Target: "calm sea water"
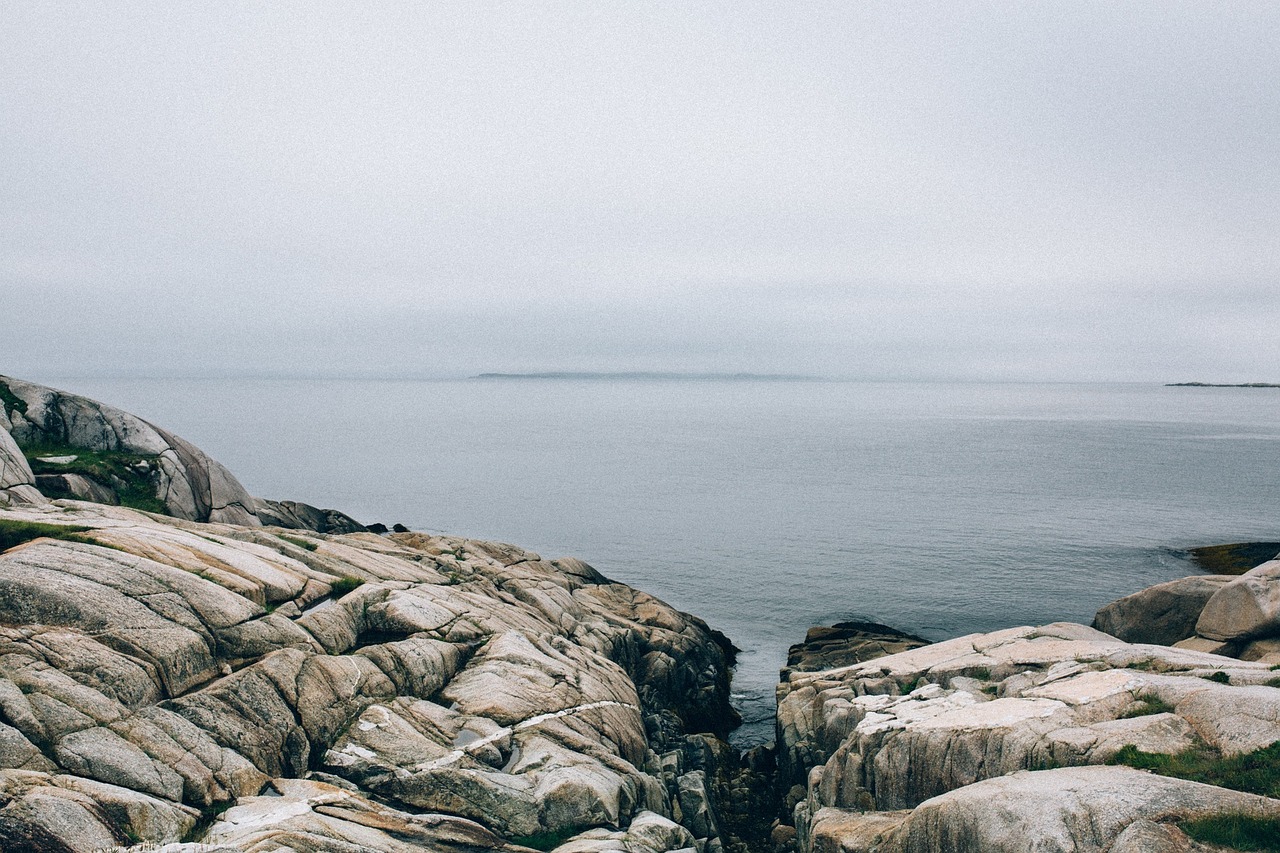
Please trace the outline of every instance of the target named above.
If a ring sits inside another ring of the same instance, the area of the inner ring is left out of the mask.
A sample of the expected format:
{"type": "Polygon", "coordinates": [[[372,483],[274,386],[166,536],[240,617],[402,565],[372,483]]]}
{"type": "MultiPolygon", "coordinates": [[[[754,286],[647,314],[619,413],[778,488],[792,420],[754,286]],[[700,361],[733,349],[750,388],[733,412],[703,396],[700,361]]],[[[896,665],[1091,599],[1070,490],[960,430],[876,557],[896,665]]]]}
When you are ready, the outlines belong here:
{"type": "Polygon", "coordinates": [[[1178,550],[1193,545],[1280,537],[1280,391],[1127,385],[535,380],[404,381],[156,380],[50,379],[50,384],[112,403],[168,427],[220,459],[256,494],[338,508],[362,520],[513,542],[550,556],[579,555],[607,574],[705,618],[743,648],[734,688],[748,723],[736,738],[742,744],[771,738],[772,687],[787,650],[811,626],[855,617],[873,619],[935,639],[1008,626],[1062,620],[1089,622],[1098,606],[1145,586],[1194,571],[1178,550]]]}

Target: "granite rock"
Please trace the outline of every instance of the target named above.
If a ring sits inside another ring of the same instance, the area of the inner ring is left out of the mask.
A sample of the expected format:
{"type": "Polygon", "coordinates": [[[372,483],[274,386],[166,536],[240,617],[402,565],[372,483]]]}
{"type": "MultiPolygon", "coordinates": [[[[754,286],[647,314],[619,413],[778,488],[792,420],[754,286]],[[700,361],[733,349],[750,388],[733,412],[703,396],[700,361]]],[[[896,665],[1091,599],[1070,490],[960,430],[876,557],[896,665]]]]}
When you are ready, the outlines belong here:
{"type": "Polygon", "coordinates": [[[1092,626],[1127,642],[1172,645],[1196,634],[1196,625],[1201,613],[1214,594],[1237,578],[1229,575],[1196,575],[1158,584],[1112,602],[1098,611],[1092,626]]]}

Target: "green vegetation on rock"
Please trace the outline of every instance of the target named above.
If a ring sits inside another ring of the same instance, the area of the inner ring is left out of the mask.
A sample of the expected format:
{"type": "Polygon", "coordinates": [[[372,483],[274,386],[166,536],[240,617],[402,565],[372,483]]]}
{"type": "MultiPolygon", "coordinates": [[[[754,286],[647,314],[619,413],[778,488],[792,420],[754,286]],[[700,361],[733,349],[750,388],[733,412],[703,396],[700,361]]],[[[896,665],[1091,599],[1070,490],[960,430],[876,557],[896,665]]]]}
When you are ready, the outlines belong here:
{"type": "Polygon", "coordinates": [[[310,540],[298,537],[281,534],[277,534],[278,538],[290,544],[303,549],[314,552],[319,548],[318,544],[310,540]]]}
{"type": "Polygon", "coordinates": [[[554,832],[548,831],[511,839],[513,844],[542,851],[549,851],[559,846],[583,829],[567,828],[554,832]]]}
{"type": "Polygon", "coordinates": [[[1228,814],[1181,822],[1180,828],[1193,839],[1203,843],[1221,845],[1240,851],[1269,851],[1280,853],[1280,818],[1263,818],[1242,814],[1228,814]]]}
{"type": "MultiPolygon", "coordinates": [[[[36,475],[77,474],[112,489],[122,506],[160,514],[168,514],[168,509],[162,500],[156,496],[156,483],[159,473],[156,456],[149,456],[120,451],[92,451],[66,446],[31,446],[22,449],[36,475]],[[40,457],[75,456],[74,460],[64,463],[41,462],[40,457]]],[[[71,496],[67,495],[48,494],[54,498],[71,496]]]]}
{"type": "Polygon", "coordinates": [[[98,544],[82,534],[93,529],[88,527],[68,525],[59,525],[0,519],[0,553],[17,545],[42,537],[46,537],[89,544],[98,544]]]}
{"type": "Polygon", "coordinates": [[[1280,740],[1268,746],[1242,755],[1226,757],[1206,746],[1197,746],[1173,755],[1145,752],[1131,745],[1123,747],[1110,762],[1169,776],[1274,798],[1280,797],[1280,740]]]}
{"type": "Polygon", "coordinates": [[[6,415],[10,417],[15,410],[21,413],[25,414],[28,408],[27,403],[12,392],[7,383],[0,382],[0,400],[4,404],[6,415]]]}
{"type": "Polygon", "coordinates": [[[1121,715],[1118,719],[1127,719],[1164,713],[1171,713],[1175,711],[1175,707],[1153,694],[1145,693],[1136,697],[1137,701],[1141,704],[1121,715]]]}
{"type": "Polygon", "coordinates": [[[362,579],[348,576],[337,579],[331,583],[332,592],[335,597],[340,597],[352,591],[366,582],[362,579]]]}

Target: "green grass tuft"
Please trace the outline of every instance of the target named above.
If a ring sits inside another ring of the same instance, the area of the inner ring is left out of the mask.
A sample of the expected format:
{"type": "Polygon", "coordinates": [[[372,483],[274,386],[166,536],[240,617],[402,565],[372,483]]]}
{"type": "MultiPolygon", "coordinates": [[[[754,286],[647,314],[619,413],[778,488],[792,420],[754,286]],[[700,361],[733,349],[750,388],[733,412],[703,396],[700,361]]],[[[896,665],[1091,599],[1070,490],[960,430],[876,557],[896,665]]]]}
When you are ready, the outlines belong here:
{"type": "Polygon", "coordinates": [[[986,667],[977,667],[967,671],[969,672],[969,677],[980,680],[990,680],[992,675],[990,669],[986,667]]]}
{"type": "Polygon", "coordinates": [[[366,582],[362,579],[348,576],[343,577],[331,582],[332,593],[336,597],[340,597],[352,591],[366,582]]]}
{"type": "Polygon", "coordinates": [[[1228,674],[1220,671],[1217,671],[1202,677],[1207,680],[1222,684],[1230,684],[1230,678],[1228,674]]]}
{"type": "MultiPolygon", "coordinates": [[[[112,489],[123,506],[160,514],[169,514],[167,506],[155,493],[159,472],[155,457],[120,451],[91,451],[73,447],[44,445],[22,448],[35,474],[78,474],[112,489]],[[41,462],[38,457],[75,456],[73,461],[63,464],[41,462]]],[[[50,497],[66,497],[66,495],[50,495],[50,497]]]]}
{"type": "Polygon", "coordinates": [[[1221,845],[1240,851],[1268,851],[1280,853],[1280,818],[1261,818],[1243,814],[1227,814],[1182,822],[1179,827],[1192,839],[1203,843],[1221,845]]]}
{"type": "Polygon", "coordinates": [[[298,537],[290,536],[282,534],[277,534],[278,538],[297,547],[314,552],[319,548],[318,544],[310,540],[298,537]]]}
{"type": "Polygon", "coordinates": [[[1243,755],[1225,757],[1206,746],[1201,745],[1173,755],[1143,752],[1132,745],[1124,746],[1109,763],[1129,766],[1167,776],[1189,780],[1273,798],[1280,797],[1280,740],[1269,746],[1243,755]]]}
{"type": "Polygon", "coordinates": [[[1166,713],[1171,713],[1175,712],[1175,707],[1153,694],[1145,693],[1137,696],[1138,706],[1121,715],[1118,719],[1127,719],[1166,713]]]}
{"type": "Polygon", "coordinates": [[[94,529],[88,527],[68,525],[58,525],[10,520],[0,520],[0,553],[17,545],[42,537],[78,542],[88,544],[99,544],[83,534],[94,529]]]}

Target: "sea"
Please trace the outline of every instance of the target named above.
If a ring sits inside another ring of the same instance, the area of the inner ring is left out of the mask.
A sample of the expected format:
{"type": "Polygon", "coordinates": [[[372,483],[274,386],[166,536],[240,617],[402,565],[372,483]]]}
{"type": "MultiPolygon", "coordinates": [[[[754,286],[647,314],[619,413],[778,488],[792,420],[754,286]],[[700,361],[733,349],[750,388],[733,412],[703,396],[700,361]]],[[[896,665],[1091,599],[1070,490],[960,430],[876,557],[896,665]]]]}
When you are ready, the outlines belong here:
{"type": "Polygon", "coordinates": [[[733,738],[741,748],[773,739],[774,686],[789,649],[812,627],[856,618],[879,622],[935,640],[1011,626],[1066,620],[1088,624],[1099,606],[1149,585],[1197,572],[1184,550],[1199,545],[1280,538],[1280,388],[1165,387],[1157,384],[1002,384],[612,376],[436,380],[48,378],[40,381],[124,408],[184,436],[230,468],[253,494],[340,509],[360,520],[514,543],[549,557],[577,555],[611,578],[643,589],[721,629],[740,649],[732,690],[745,722],[733,738]]]}

